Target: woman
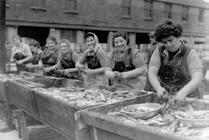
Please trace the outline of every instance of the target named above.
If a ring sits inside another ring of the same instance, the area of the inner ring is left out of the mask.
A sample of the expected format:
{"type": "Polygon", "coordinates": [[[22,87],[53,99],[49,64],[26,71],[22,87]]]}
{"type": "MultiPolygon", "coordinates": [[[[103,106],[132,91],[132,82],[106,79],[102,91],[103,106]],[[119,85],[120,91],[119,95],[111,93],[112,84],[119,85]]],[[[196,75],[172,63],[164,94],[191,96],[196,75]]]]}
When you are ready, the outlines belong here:
{"type": "Polygon", "coordinates": [[[124,88],[130,89],[142,90],[144,87],[144,79],[143,74],[144,74],[146,70],[146,66],[144,62],[143,58],[138,51],[139,50],[133,49],[128,46],[128,38],[126,34],[127,33],[120,32],[116,32],[113,36],[113,45],[114,49],[111,55],[110,59],[110,63],[109,65],[106,69],[105,73],[110,79],[110,84],[118,85],[124,88]]]}
{"type": "Polygon", "coordinates": [[[55,74],[54,71],[56,68],[58,54],[58,50],[56,46],[57,44],[56,38],[52,37],[49,36],[46,40],[46,44],[42,54],[40,63],[39,64],[43,69],[44,75],[49,76],[56,76],[56,72],[55,74]]]}
{"type": "Polygon", "coordinates": [[[194,97],[199,97],[198,87],[201,82],[203,78],[202,70],[203,66],[201,61],[195,51],[186,46],[180,39],[183,31],[181,26],[170,21],[165,22],[156,27],[155,34],[156,41],[157,41],[163,44],[157,48],[154,52],[151,58],[149,65],[148,73],[149,81],[151,84],[149,90],[153,90],[157,92],[159,96],[163,96],[168,93],[175,96],[175,100],[184,100],[187,96],[194,97]]]}
{"type": "Polygon", "coordinates": [[[33,55],[31,61],[30,59],[30,63],[28,64],[26,64],[26,66],[27,70],[31,72],[35,72],[39,73],[40,71],[40,66],[39,64],[41,59],[42,53],[41,47],[39,43],[39,42],[34,39],[31,40],[29,45],[33,55]]]}
{"type": "Polygon", "coordinates": [[[103,84],[105,83],[104,76],[105,67],[107,62],[107,58],[106,54],[103,50],[99,45],[97,36],[93,33],[87,33],[87,35],[85,37],[85,41],[86,47],[87,47],[85,51],[79,59],[76,64],[76,68],[80,71],[82,71],[82,75],[87,88],[96,87],[101,84],[103,84]],[[85,68],[85,64],[87,65],[85,68]]]}
{"type": "Polygon", "coordinates": [[[10,61],[12,62],[16,62],[18,69],[19,70],[25,70],[25,66],[24,65],[31,60],[32,56],[32,54],[30,48],[27,44],[23,43],[21,38],[17,35],[16,35],[14,36],[13,36],[12,40],[14,44],[14,46],[11,51],[11,56],[10,61]]]}
{"type": "Polygon", "coordinates": [[[62,39],[59,43],[58,45],[59,49],[59,54],[57,64],[56,64],[58,69],[57,71],[60,76],[63,77],[73,79],[81,79],[81,76],[79,76],[77,68],[75,66],[76,61],[77,63],[78,58],[78,54],[76,52],[72,51],[71,47],[71,43],[66,39],[62,39]]]}
{"type": "Polygon", "coordinates": [[[14,36],[13,36],[12,40],[14,44],[14,46],[11,51],[11,56],[10,61],[13,62],[15,61],[17,64],[23,64],[29,61],[30,61],[31,57],[32,59],[32,54],[30,48],[27,44],[23,43],[21,38],[17,35],[16,35],[14,36]]]}

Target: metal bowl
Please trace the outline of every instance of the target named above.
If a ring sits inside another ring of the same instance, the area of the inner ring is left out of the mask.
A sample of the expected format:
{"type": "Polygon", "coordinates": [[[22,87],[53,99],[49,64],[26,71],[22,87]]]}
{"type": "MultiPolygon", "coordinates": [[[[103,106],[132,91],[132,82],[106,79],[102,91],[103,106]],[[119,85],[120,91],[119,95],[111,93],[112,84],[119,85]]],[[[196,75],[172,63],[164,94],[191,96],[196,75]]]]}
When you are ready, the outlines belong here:
{"type": "Polygon", "coordinates": [[[121,112],[127,115],[137,119],[141,119],[145,120],[150,118],[158,114],[162,107],[162,105],[157,103],[144,103],[142,104],[136,104],[127,106],[123,108],[122,108],[121,112]]]}

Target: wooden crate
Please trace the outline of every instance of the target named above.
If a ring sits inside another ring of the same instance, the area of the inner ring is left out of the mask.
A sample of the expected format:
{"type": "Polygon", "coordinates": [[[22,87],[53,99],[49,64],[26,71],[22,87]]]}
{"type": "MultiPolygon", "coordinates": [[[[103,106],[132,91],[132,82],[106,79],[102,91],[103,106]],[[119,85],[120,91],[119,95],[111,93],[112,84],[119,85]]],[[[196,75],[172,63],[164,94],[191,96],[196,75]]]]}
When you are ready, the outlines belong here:
{"type": "MultiPolygon", "coordinates": [[[[112,117],[106,114],[109,112],[116,109],[119,109],[124,106],[134,104],[148,102],[158,102],[156,97],[150,94],[140,97],[138,97],[134,99],[127,100],[123,102],[113,104],[95,108],[85,110],[77,112],[76,113],[75,115],[76,119],[76,139],[79,140],[195,140],[193,139],[187,138],[180,136],[178,136],[172,133],[167,133],[159,130],[154,127],[146,126],[134,123],[135,122],[124,122],[124,120],[119,119],[112,117]]],[[[199,100],[191,100],[190,103],[194,104],[198,104],[199,109],[208,109],[209,111],[209,102],[207,102],[199,100]]]]}
{"type": "Polygon", "coordinates": [[[37,104],[38,109],[39,119],[43,122],[47,124],[54,129],[64,136],[68,137],[69,140],[75,140],[75,127],[76,127],[75,123],[74,114],[80,109],[71,105],[60,100],[54,98],[50,96],[44,95],[38,92],[36,92],[35,96],[37,104]]]}
{"type": "Polygon", "coordinates": [[[8,81],[7,98],[9,104],[12,104],[19,108],[23,109],[24,111],[28,113],[32,116],[36,118],[38,117],[38,115],[37,106],[35,101],[33,89],[25,86],[23,82],[25,81],[23,80],[12,80],[8,81]]]}
{"type": "MultiPolygon", "coordinates": [[[[54,129],[64,136],[68,137],[69,140],[75,140],[75,126],[76,128],[75,120],[74,116],[75,112],[79,111],[81,108],[76,107],[73,105],[69,103],[63,102],[63,100],[58,99],[54,98],[49,95],[47,95],[43,94],[38,91],[35,91],[35,97],[38,110],[39,118],[41,121],[47,124],[54,129]]],[[[66,87],[70,86],[79,87],[84,87],[84,83],[82,81],[76,80],[62,79],[64,80],[58,80],[55,85],[57,87],[66,87]]]]}
{"type": "Polygon", "coordinates": [[[40,123],[36,124],[31,124],[27,122],[27,118],[29,117],[25,116],[26,114],[22,111],[24,110],[19,109],[14,111],[15,117],[16,126],[19,137],[23,140],[67,140],[67,139],[52,129],[48,126],[40,123]]]}

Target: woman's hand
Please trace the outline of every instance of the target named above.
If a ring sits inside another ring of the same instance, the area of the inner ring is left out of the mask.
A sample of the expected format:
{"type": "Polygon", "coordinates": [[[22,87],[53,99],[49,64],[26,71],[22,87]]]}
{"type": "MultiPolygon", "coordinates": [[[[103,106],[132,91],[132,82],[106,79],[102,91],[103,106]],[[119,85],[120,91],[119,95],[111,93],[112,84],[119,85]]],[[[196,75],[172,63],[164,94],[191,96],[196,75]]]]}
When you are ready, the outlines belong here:
{"type": "Polygon", "coordinates": [[[175,98],[176,101],[184,101],[187,95],[179,91],[176,95],[175,98]]]}
{"type": "Polygon", "coordinates": [[[52,70],[49,68],[43,68],[43,71],[46,72],[50,72],[52,70]]]}
{"type": "Polygon", "coordinates": [[[106,70],[105,73],[105,74],[107,77],[112,79],[115,78],[115,73],[114,72],[110,70],[106,70]]]}
{"type": "Polygon", "coordinates": [[[158,89],[157,88],[157,93],[158,97],[159,97],[163,98],[167,92],[167,90],[165,88],[161,87],[158,89]]]}
{"type": "Polygon", "coordinates": [[[85,68],[84,67],[82,64],[78,63],[76,63],[76,68],[80,71],[81,71],[85,68]]]}
{"type": "Polygon", "coordinates": [[[120,75],[121,78],[126,79],[128,76],[129,75],[125,72],[122,72],[120,75]]]}
{"type": "Polygon", "coordinates": [[[26,64],[25,67],[30,69],[34,67],[33,66],[30,62],[29,64],[26,64]]]}

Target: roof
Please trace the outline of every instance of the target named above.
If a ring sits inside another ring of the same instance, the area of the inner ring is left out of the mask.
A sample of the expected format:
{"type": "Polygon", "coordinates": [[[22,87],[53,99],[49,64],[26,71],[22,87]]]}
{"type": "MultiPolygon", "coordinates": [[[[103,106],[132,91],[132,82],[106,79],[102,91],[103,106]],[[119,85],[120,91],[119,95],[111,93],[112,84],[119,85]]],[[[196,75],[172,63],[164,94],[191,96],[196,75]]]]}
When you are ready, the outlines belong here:
{"type": "Polygon", "coordinates": [[[207,2],[204,0],[155,0],[158,1],[169,3],[180,4],[194,7],[207,8],[209,8],[209,2],[207,2]]]}

